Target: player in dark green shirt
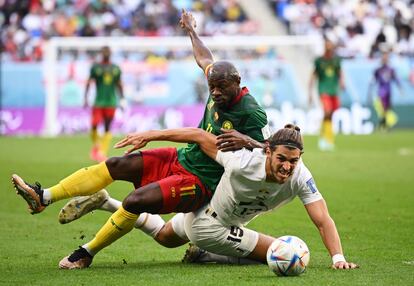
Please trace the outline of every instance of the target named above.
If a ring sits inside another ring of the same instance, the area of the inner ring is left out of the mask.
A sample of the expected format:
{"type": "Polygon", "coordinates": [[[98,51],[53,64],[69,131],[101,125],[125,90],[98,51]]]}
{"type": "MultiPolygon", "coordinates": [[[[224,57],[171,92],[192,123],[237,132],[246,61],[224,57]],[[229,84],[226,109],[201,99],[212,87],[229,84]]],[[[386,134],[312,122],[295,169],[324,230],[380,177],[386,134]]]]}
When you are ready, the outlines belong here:
{"type": "Polygon", "coordinates": [[[106,46],[101,49],[102,58],[101,62],[93,64],[90,71],[90,75],[85,88],[84,107],[88,107],[88,101],[87,99],[90,86],[92,82],[95,82],[96,88],[96,95],[92,109],[91,136],[93,144],[90,156],[92,160],[99,161],[105,161],[112,135],[110,129],[115,113],[118,101],[117,96],[117,89],[122,100],[123,96],[123,89],[121,79],[121,69],[110,61],[111,53],[110,48],[106,46]],[[103,123],[105,132],[104,136],[99,136],[97,129],[98,125],[103,123]]]}
{"type": "Polygon", "coordinates": [[[318,93],[323,107],[324,115],[321,127],[321,136],[319,142],[319,148],[322,150],[333,150],[334,146],[334,136],[332,126],[332,116],[334,111],[340,107],[339,89],[344,87],[343,83],[340,58],[335,55],[335,46],[331,41],[327,40],[325,42],[325,52],[323,56],[315,59],[314,68],[309,85],[309,104],[312,105],[312,93],[314,82],[317,78],[318,82],[318,93]]]}
{"type": "MultiPolygon", "coordinates": [[[[171,224],[166,223],[158,216],[148,214],[162,214],[174,212],[190,212],[198,209],[210,200],[223,172],[223,168],[204,154],[196,144],[190,144],[185,148],[180,149],[170,148],[162,148],[146,150],[136,153],[130,153],[135,148],[131,148],[126,156],[110,158],[100,164],[79,170],[52,187],[44,190],[38,185],[32,186],[26,183],[18,175],[13,175],[13,182],[18,192],[27,202],[33,214],[44,210],[48,204],[70,197],[90,195],[99,191],[115,180],[122,180],[132,182],[136,189],[127,196],[120,207],[97,234],[92,241],[61,261],[60,268],[85,268],[91,263],[91,256],[131,230],[134,225],[140,225],[141,229],[160,242],[168,241],[168,246],[175,246],[187,243],[174,233],[171,224]],[[164,228],[163,235],[168,234],[168,239],[156,237],[161,228],[164,228]]],[[[197,63],[205,72],[209,86],[210,96],[206,106],[205,113],[199,127],[218,136],[218,148],[224,151],[236,150],[245,147],[263,147],[263,142],[270,134],[267,124],[266,114],[249,93],[247,88],[240,87],[240,76],[235,66],[226,61],[214,62],[211,52],[202,42],[194,30],[195,22],[191,14],[184,11],[180,22],[183,29],[187,31],[192,41],[194,54],[197,63]],[[235,130],[245,133],[245,136],[235,130]]],[[[164,138],[142,138],[142,134],[130,134],[126,140],[161,140],[164,138]]]]}

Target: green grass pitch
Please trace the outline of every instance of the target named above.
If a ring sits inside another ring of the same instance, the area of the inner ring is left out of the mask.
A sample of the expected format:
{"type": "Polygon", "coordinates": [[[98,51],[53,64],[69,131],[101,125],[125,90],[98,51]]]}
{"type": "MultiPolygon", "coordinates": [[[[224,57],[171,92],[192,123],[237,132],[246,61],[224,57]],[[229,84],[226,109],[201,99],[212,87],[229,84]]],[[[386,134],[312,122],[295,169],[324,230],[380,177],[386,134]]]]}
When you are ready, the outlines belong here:
{"type": "MultiPolygon", "coordinates": [[[[298,199],[277,211],[265,214],[253,221],[249,227],[276,236],[290,234],[299,236],[308,244],[311,254],[310,264],[305,274],[299,277],[279,278],[272,274],[265,265],[248,266],[198,265],[184,265],[180,261],[186,247],[171,249],[161,247],[141,232],[135,230],[100,253],[90,268],[79,271],[62,271],[57,268],[58,261],[80,245],[90,240],[110,214],[98,211],[68,225],[60,225],[57,220],[58,212],[65,202],[58,202],[50,207],[43,213],[33,216],[28,213],[25,202],[14,193],[10,179],[11,174],[16,172],[29,182],[39,180],[45,188],[50,186],[79,168],[93,164],[88,158],[90,142],[87,136],[64,137],[53,139],[0,137],[0,216],[0,285],[216,285],[414,285],[414,132],[409,130],[375,134],[370,136],[337,136],[337,151],[330,153],[322,153],[316,149],[316,137],[305,137],[305,148],[304,161],[312,172],[319,189],[327,201],[330,212],[338,227],[347,259],[360,264],[361,268],[354,271],[337,271],[330,269],[330,258],[316,230],[298,199]]],[[[132,185],[121,182],[116,182],[107,188],[114,197],[121,199],[132,190],[132,185]]],[[[112,150],[111,155],[121,155],[122,151],[112,150]]],[[[152,147],[162,145],[152,143],[152,147]]]]}

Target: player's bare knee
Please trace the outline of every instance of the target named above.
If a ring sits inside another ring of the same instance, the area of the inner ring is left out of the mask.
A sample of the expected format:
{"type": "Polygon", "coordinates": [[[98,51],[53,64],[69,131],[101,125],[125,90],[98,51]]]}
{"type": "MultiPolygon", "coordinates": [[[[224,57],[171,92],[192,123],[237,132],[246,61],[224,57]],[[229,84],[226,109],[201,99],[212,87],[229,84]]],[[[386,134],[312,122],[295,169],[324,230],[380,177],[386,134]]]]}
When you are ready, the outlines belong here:
{"type": "Polygon", "coordinates": [[[105,161],[106,165],[111,176],[115,180],[124,180],[136,183],[134,182],[141,177],[142,169],[142,158],[140,153],[135,153],[124,156],[120,157],[111,157],[105,161]]]}
{"type": "Polygon", "coordinates": [[[122,205],[124,209],[130,212],[135,213],[141,213],[145,211],[142,211],[142,200],[140,195],[136,189],[135,191],[131,193],[123,200],[122,205]]]}
{"type": "Polygon", "coordinates": [[[170,248],[171,248],[170,244],[168,240],[168,234],[165,225],[164,225],[154,238],[159,244],[165,247],[170,248]]]}
{"type": "Polygon", "coordinates": [[[187,243],[187,241],[180,238],[174,231],[171,224],[167,223],[166,223],[154,238],[159,244],[165,247],[169,248],[173,248],[178,247],[187,243]]]}
{"type": "Polygon", "coordinates": [[[126,197],[123,202],[123,207],[127,210],[134,213],[141,213],[146,212],[155,214],[159,212],[162,206],[162,197],[159,196],[157,191],[151,187],[152,183],[146,186],[146,187],[137,189],[126,197]]]}

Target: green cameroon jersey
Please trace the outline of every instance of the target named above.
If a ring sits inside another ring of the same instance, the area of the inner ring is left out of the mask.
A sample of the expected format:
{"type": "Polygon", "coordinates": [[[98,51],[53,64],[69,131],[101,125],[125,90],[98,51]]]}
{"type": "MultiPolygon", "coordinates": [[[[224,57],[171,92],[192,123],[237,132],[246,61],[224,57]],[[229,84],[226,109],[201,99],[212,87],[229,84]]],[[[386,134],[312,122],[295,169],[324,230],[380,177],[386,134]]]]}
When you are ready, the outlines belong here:
{"type": "Polygon", "coordinates": [[[318,90],[319,94],[327,94],[333,96],[338,95],[340,74],[341,67],[340,62],[340,57],[334,57],[330,59],[320,57],[315,60],[315,69],[318,79],[318,90]]]}
{"type": "MultiPolygon", "coordinates": [[[[267,124],[267,117],[265,112],[250,94],[247,88],[243,88],[239,96],[235,99],[235,103],[230,106],[228,110],[224,111],[217,108],[210,96],[207,103],[203,117],[198,127],[216,135],[222,134],[220,128],[229,129],[234,129],[249,136],[257,141],[262,142],[270,136],[269,128],[267,124]]],[[[178,149],[178,159],[180,163],[185,169],[199,177],[205,186],[213,192],[214,192],[217,185],[224,171],[223,167],[202,152],[198,144],[189,143],[187,147],[178,149]]]]}
{"type": "Polygon", "coordinates": [[[121,76],[121,70],[117,65],[113,64],[105,64],[97,63],[92,66],[90,73],[90,78],[94,79],[96,84],[96,94],[94,106],[99,107],[117,107],[117,102],[116,87],[120,80],[121,76]]]}

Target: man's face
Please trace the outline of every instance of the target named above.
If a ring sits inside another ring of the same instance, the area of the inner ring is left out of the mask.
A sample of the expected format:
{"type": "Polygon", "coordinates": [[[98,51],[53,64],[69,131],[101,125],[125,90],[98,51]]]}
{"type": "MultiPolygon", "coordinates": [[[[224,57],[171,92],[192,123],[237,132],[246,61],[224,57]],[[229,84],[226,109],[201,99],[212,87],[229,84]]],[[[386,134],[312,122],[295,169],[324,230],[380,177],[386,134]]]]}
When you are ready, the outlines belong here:
{"type": "Polygon", "coordinates": [[[208,81],[209,90],[211,94],[212,98],[216,105],[221,109],[226,109],[229,105],[232,100],[236,97],[240,89],[238,81],[227,79],[219,79],[209,78],[208,81]]]}
{"type": "Polygon", "coordinates": [[[334,44],[330,41],[326,41],[325,44],[325,52],[328,53],[333,53],[335,48],[334,44]]]}
{"type": "Polygon", "coordinates": [[[382,64],[387,65],[389,61],[389,55],[388,53],[384,53],[382,56],[382,64]]]}
{"type": "Polygon", "coordinates": [[[266,149],[267,161],[268,168],[267,175],[268,179],[272,180],[280,184],[285,183],[292,174],[294,170],[298,163],[301,156],[301,151],[296,148],[290,148],[282,145],[278,145],[274,151],[271,151],[269,147],[266,149]]]}
{"type": "Polygon", "coordinates": [[[108,61],[111,55],[111,52],[109,48],[105,47],[103,47],[101,53],[102,51],[102,57],[104,61],[108,61]]]}

